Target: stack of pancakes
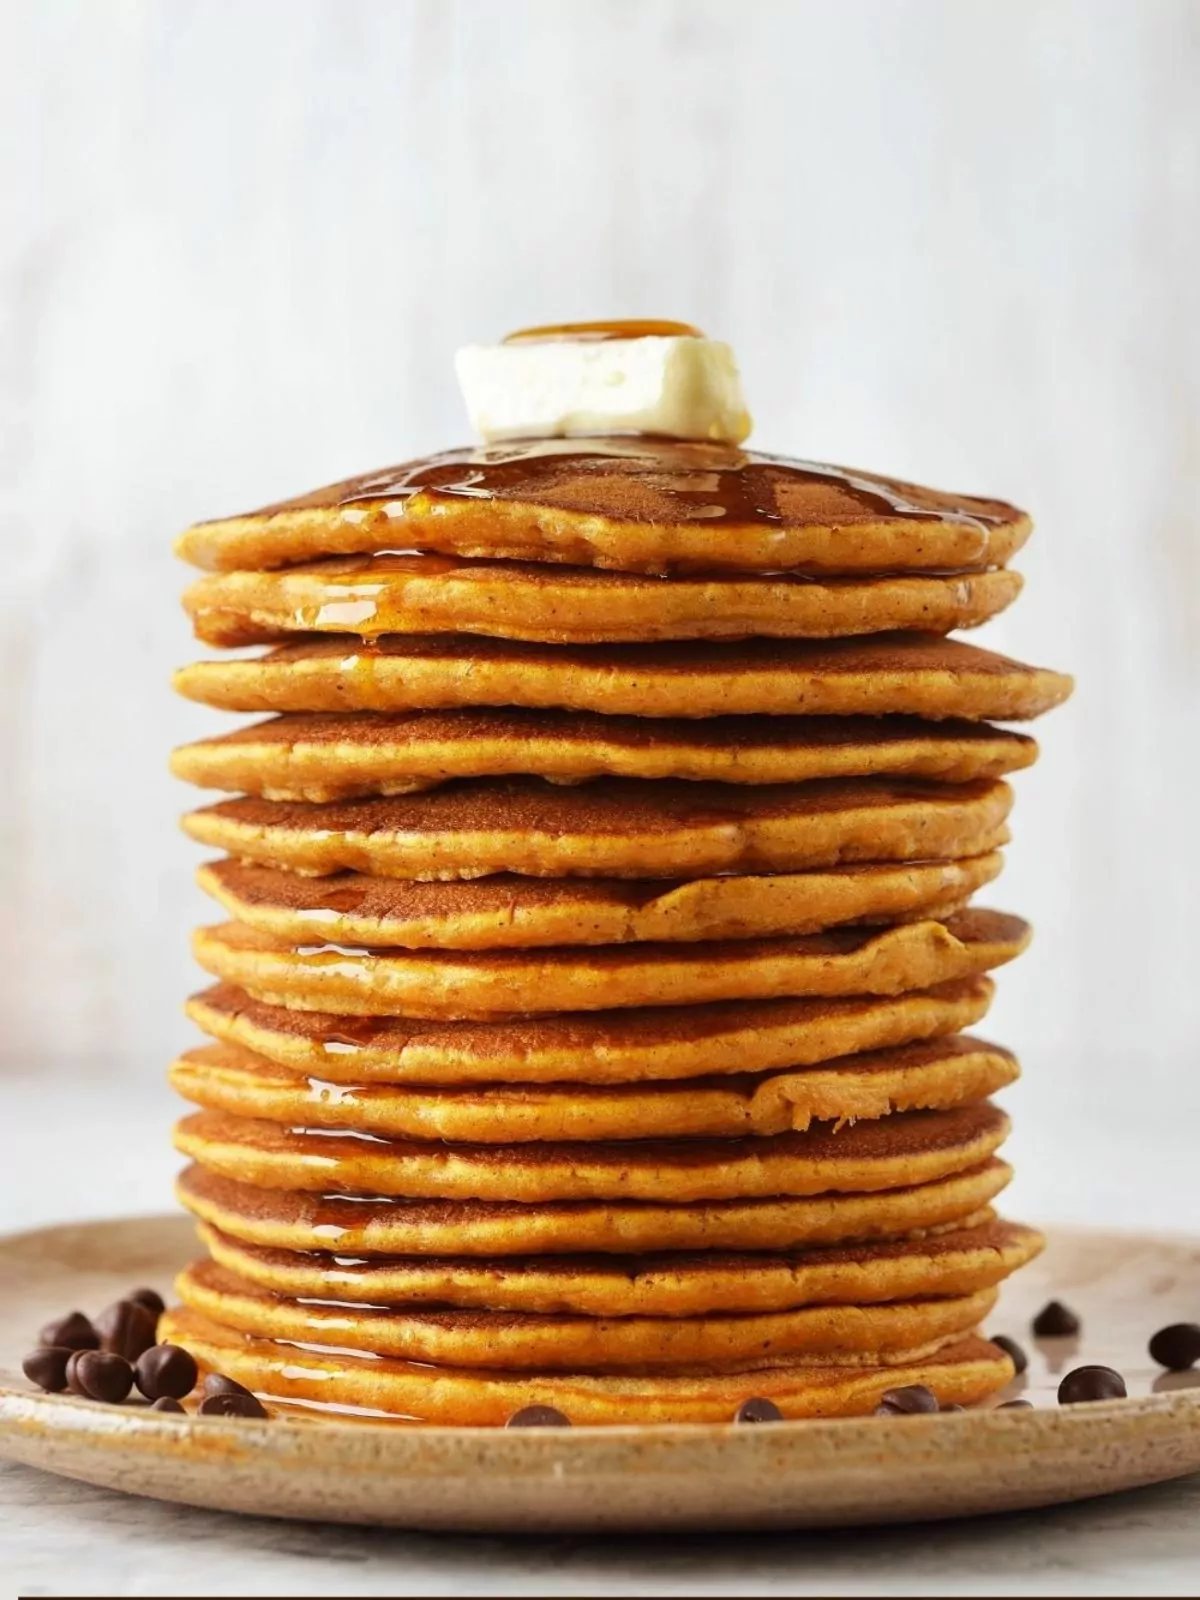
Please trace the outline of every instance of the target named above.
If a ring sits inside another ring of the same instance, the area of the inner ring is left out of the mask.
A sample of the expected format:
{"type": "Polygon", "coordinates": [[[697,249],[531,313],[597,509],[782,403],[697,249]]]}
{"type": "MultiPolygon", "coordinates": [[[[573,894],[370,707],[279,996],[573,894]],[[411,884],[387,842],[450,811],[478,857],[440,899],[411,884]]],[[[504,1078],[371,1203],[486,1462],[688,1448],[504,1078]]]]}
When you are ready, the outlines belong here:
{"type": "Polygon", "coordinates": [[[217,983],[191,1001],[189,1014],[214,1041],[175,1062],[172,1081],[200,1109],[178,1125],[182,1192],[209,1255],[186,1270],[162,1333],[264,1396],[441,1423],[502,1424],[529,1405],[554,1407],[573,1423],[728,1420],[753,1396],[794,1417],[870,1412],[887,1389],[923,1382],[946,1404],[982,1400],[1011,1377],[1009,1357],[979,1335],[1003,1277],[1038,1251],[1039,1236],[991,1210],[1010,1173],[997,1154],[1009,1124],[987,1097],[1017,1076],[1011,1054],[968,1033],[992,1000],[991,972],[1025,947],[1024,923],[971,902],[999,872],[1011,794],[1002,776],[1033,762],[1033,740],[990,724],[1032,717],[1066,698],[1069,680],[944,637],[997,613],[1020,588],[1008,565],[1030,526],[1012,507],[715,445],[610,438],[455,451],[184,534],[181,554],[209,571],[185,596],[199,638],[219,646],[271,645],[267,654],[204,661],[178,674],[180,692],[208,704],[271,718],[175,753],[181,778],[241,795],[192,813],[186,831],[224,855],[200,869],[200,883],[232,919],[197,933],[196,956],[217,983]]]}

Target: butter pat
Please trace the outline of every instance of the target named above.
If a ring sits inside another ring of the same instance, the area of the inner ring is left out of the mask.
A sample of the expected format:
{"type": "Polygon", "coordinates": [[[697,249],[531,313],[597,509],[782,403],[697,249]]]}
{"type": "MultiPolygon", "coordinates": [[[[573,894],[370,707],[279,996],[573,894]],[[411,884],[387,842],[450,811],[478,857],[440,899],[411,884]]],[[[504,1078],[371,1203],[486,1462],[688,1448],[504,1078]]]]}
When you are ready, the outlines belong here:
{"type": "Polygon", "coordinates": [[[456,370],[472,426],[486,441],[619,433],[657,434],[673,438],[741,443],[752,429],[731,347],[723,342],[695,336],[643,336],[634,338],[564,339],[467,346],[457,353],[456,370]]]}

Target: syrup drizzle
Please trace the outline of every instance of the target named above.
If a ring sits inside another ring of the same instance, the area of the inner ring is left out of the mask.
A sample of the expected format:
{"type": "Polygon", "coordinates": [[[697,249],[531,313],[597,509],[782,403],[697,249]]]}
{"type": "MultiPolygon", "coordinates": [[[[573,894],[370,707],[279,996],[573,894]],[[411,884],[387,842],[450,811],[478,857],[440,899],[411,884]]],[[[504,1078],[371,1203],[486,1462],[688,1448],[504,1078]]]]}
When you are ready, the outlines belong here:
{"type": "Polygon", "coordinates": [[[699,328],[682,322],[658,319],[617,319],[553,325],[542,325],[518,330],[505,336],[501,343],[514,344],[561,342],[592,342],[635,339],[645,337],[705,337],[699,328]]]}

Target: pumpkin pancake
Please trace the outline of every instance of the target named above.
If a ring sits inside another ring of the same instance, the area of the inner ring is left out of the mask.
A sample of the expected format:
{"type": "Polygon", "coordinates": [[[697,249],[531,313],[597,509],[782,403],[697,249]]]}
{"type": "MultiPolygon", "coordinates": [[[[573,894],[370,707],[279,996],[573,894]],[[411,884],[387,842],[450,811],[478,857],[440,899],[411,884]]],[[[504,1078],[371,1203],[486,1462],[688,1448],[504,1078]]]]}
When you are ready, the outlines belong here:
{"type": "Polygon", "coordinates": [[[319,876],[348,869],[386,877],[429,879],[477,878],[504,871],[531,876],[689,877],[737,871],[782,872],[860,861],[925,860],[980,855],[1007,841],[1005,825],[1013,792],[1002,780],[946,785],[917,779],[863,778],[747,788],[729,784],[609,779],[570,789],[535,778],[460,780],[424,794],[312,805],[252,798],[225,801],[187,815],[182,825],[192,838],[240,858],[319,876]]]}
{"type": "Polygon", "coordinates": [[[237,922],[195,930],[192,953],[207,972],[265,1002],[302,1010],[336,1010],[345,1015],[466,1020],[625,1008],[693,1006],[739,1000],[893,994],[976,976],[1017,957],[1029,942],[1029,927],[1019,919],[989,911],[964,911],[940,921],[909,922],[881,929],[840,928],[789,939],[470,952],[373,950],[329,945],[295,947],[237,922]]]}
{"type": "Polygon", "coordinates": [[[1008,1163],[995,1157],[945,1177],[887,1191],[683,1204],[653,1203],[633,1200],[573,1201],[534,1205],[506,1202],[416,1200],[267,1189],[191,1165],[177,1179],[177,1198],[194,1215],[229,1237],[254,1246],[297,1251],[342,1251],[355,1257],[408,1255],[425,1257],[522,1258],[532,1253],[634,1256],[661,1251],[783,1251],[851,1241],[886,1239],[973,1221],[1012,1178],[1008,1163]]]}
{"type": "Polygon", "coordinates": [[[492,1261],[458,1258],[385,1257],[372,1260],[248,1246],[204,1223],[198,1227],[201,1240],[218,1264],[265,1291],[290,1297],[395,1305],[425,1304],[491,1310],[607,1316],[685,1317],[707,1313],[763,1313],[814,1304],[863,1304],[922,1297],[971,1294],[993,1287],[1040,1252],[1044,1240],[1035,1230],[986,1216],[974,1224],[897,1240],[770,1254],[730,1253],[668,1254],[612,1260],[602,1256],[529,1257],[492,1261]]]}
{"type": "Polygon", "coordinates": [[[974,1335],[951,1342],[932,1355],[887,1367],[817,1368],[787,1363],[755,1369],[752,1376],[709,1372],[584,1375],[525,1372],[507,1377],[488,1370],[445,1367],[296,1346],[241,1334],[186,1308],[171,1308],[158,1323],[161,1338],[188,1348],[203,1367],[229,1375],[263,1397],[344,1407],[439,1425],[503,1426],[514,1412],[532,1404],[552,1405],[576,1425],[690,1423],[728,1423],[749,1394],[771,1399],[788,1419],[870,1414],[888,1389],[918,1383],[930,1387],[944,1405],[979,1402],[1004,1386],[1014,1374],[1011,1359],[997,1347],[974,1335]]]}
{"type": "Polygon", "coordinates": [[[985,567],[1007,563],[1028,537],[1028,516],[1003,502],[936,491],[860,471],[800,461],[715,443],[628,436],[529,441],[456,449],[350,479],[247,515],[194,525],[176,541],[177,554],[203,569],[228,570],[278,567],[327,555],[415,549],[465,556],[556,562],[653,573],[682,569],[880,571],[985,567]]]}
{"type": "Polygon", "coordinates": [[[176,749],[170,765],[176,776],[200,786],[282,800],[323,801],[417,792],[453,779],[530,774],[569,785],[598,777],[716,781],[752,785],[891,774],[957,782],[994,777],[1032,764],[1037,745],[1028,737],[968,722],[929,723],[909,718],[717,718],[704,723],[513,709],[446,712],[288,715],[176,749]]]}
{"type": "Polygon", "coordinates": [[[1010,1052],[970,1036],[952,1036],[829,1061],[821,1067],[772,1075],[736,1076],[652,1084],[514,1086],[499,1084],[463,1089],[376,1085],[346,1086],[295,1074],[240,1047],[218,1044],[190,1051],[174,1060],[168,1076],[177,1093],[203,1108],[295,1126],[353,1130],[394,1138],[486,1143],[764,1135],[805,1130],[812,1121],[849,1121],[882,1117],[901,1110],[946,1109],[990,1096],[1017,1079],[1018,1065],[1010,1052]]]}
{"type": "Polygon", "coordinates": [[[289,643],[257,658],[204,661],[180,669],[172,680],[178,693],[222,709],[247,712],[388,712],[482,706],[548,708],[655,718],[707,718],[733,715],[914,716],[932,719],[1023,720],[1038,716],[1068,698],[1073,680],[954,639],[926,633],[893,633],[820,641],[751,640],[729,643],[555,647],[470,636],[386,636],[370,641],[315,637],[289,643]]]}
{"type": "Polygon", "coordinates": [[[520,562],[467,562],[437,555],[388,554],[337,558],[271,571],[232,571],[200,579],[185,591],[183,601],[199,640],[223,647],[275,641],[298,632],[346,633],[369,639],[385,634],[466,633],[562,644],[760,637],[830,638],[897,630],[948,631],[978,625],[1004,610],[1020,594],[1021,577],[1008,569],[931,575],[818,578],[786,574],[663,578],[520,562]]]}
{"type": "Polygon", "coordinates": [[[374,878],[351,872],[316,878],[232,859],[209,862],[197,870],[197,883],[240,922],[291,944],[325,942],[383,947],[478,950],[750,938],[809,933],[850,922],[885,922],[947,914],[1000,874],[1002,855],[995,852],[951,861],[854,864],[805,873],[768,876],[724,876],[690,881],[529,878],[508,874],[451,882],[374,878]]]}
{"type": "Polygon", "coordinates": [[[1009,1132],[1008,1117],[987,1101],[944,1111],[916,1111],[840,1127],[816,1123],[806,1131],[758,1138],[571,1143],[469,1144],[387,1140],[371,1135],[283,1127],[270,1122],[205,1111],[185,1117],[175,1129],[176,1149],[218,1175],[264,1187],[414,1198],[508,1200],[531,1204],[564,1200],[607,1199],[685,1203],[899,1188],[927,1182],[979,1165],[995,1152],[1009,1132]]]}
{"type": "Polygon", "coordinates": [[[239,1045],[294,1071],[338,1084],[627,1083],[759,1072],[812,1065],[836,1057],[947,1034],[974,1024],[986,1015],[995,988],[988,978],[976,978],[891,997],[771,1001],[526,1018],[486,1023],[434,1023],[340,1016],[262,1004],[231,985],[217,985],[190,999],[186,1012],[200,1028],[223,1042],[239,1045]]]}
{"type": "Polygon", "coordinates": [[[967,1295],[863,1305],[822,1305],[746,1315],[593,1318],[570,1314],[443,1308],[386,1308],[322,1300],[300,1302],[275,1296],[206,1260],[188,1266],[176,1279],[176,1290],[186,1307],[238,1331],[275,1340],[338,1347],[397,1359],[505,1370],[575,1371],[666,1370],[679,1367],[748,1370],[789,1360],[804,1366],[874,1366],[932,1353],[949,1340],[972,1332],[991,1312],[998,1292],[992,1287],[967,1295]]]}

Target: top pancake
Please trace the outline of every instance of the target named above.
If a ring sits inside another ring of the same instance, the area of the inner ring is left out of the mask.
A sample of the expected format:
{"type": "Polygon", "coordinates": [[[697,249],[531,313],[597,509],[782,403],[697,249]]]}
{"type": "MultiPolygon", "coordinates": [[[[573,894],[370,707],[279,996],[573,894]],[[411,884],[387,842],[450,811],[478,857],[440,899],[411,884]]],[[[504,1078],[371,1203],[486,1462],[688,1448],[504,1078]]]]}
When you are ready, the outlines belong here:
{"type": "Polygon", "coordinates": [[[763,637],[829,638],[898,630],[950,631],[983,623],[1013,602],[1021,590],[1021,578],[1010,570],[814,577],[798,573],[683,574],[669,578],[522,562],[466,561],[438,554],[387,554],[330,558],[277,570],[220,572],[193,583],[182,597],[197,636],[210,644],[237,647],[314,631],[374,638],[385,634],[464,633],[562,644],[763,637]]]}
{"type": "Polygon", "coordinates": [[[462,556],[566,563],[652,573],[701,567],[712,570],[891,571],[1001,566],[1022,546],[1031,528],[1028,516],[1003,502],[945,493],[854,470],[772,456],[725,445],[645,437],[525,441],[456,449],[348,480],[242,516],[199,524],[181,535],[176,550],[185,559],[208,570],[266,569],[322,557],[414,548],[462,556]]]}
{"type": "Polygon", "coordinates": [[[1065,701],[1073,685],[1067,676],[1020,663],[961,641],[923,633],[893,633],[837,640],[557,647],[470,636],[386,636],[370,642],[311,637],[275,649],[261,658],[200,662],[177,671],[173,686],[187,697],[224,709],[251,712],[403,711],[488,706],[546,708],[657,718],[705,718],[732,715],[915,715],[931,719],[1025,721],[1065,701]]]}

